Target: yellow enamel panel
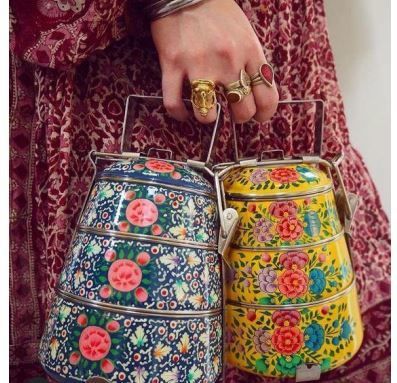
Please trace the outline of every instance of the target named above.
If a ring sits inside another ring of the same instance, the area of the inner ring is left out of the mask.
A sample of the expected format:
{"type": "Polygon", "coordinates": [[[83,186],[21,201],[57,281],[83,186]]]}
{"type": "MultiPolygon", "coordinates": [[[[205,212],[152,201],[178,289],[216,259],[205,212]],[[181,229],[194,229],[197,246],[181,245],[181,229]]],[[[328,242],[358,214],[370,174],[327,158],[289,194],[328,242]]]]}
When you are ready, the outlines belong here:
{"type": "Polygon", "coordinates": [[[346,244],[345,237],[342,235],[337,239],[319,246],[309,247],[291,251],[267,251],[239,249],[231,248],[228,257],[228,262],[232,269],[231,279],[227,287],[227,298],[234,301],[251,304],[292,304],[316,301],[333,296],[350,285],[353,279],[353,272],[348,250],[346,244]]]}
{"type": "Polygon", "coordinates": [[[320,364],[322,373],[333,369],[347,362],[356,353],[360,346],[363,338],[363,330],[355,286],[351,287],[342,296],[310,306],[296,308],[270,309],[268,307],[261,309],[241,307],[229,304],[226,308],[226,359],[231,365],[250,372],[271,377],[295,377],[297,366],[306,363],[320,364]]]}
{"type": "Polygon", "coordinates": [[[224,179],[224,186],[226,195],[232,194],[245,196],[260,195],[274,196],[286,194],[301,194],[307,192],[314,192],[328,188],[332,185],[332,181],[325,172],[310,164],[301,164],[297,165],[293,164],[292,165],[272,166],[261,166],[238,168],[231,170],[224,179]]]}
{"type": "Polygon", "coordinates": [[[300,246],[326,240],[340,233],[342,229],[339,220],[334,197],[334,192],[330,191],[308,197],[303,197],[287,200],[272,201],[268,200],[257,201],[227,200],[228,207],[236,209],[240,219],[233,243],[236,246],[252,248],[300,246]]]}

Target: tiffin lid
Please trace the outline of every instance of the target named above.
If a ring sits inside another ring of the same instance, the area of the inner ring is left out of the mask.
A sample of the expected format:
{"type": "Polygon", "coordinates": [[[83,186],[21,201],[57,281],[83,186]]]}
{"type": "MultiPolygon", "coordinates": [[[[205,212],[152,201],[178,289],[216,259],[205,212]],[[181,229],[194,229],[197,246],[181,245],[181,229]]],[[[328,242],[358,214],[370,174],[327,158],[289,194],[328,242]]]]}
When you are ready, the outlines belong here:
{"type": "Polygon", "coordinates": [[[332,181],[326,173],[314,165],[310,164],[302,163],[301,164],[269,165],[260,165],[256,166],[232,169],[224,178],[223,183],[226,196],[239,199],[247,199],[251,197],[276,197],[300,195],[315,193],[328,190],[332,188],[332,181]]]}
{"type": "Polygon", "coordinates": [[[102,171],[97,174],[97,178],[115,178],[141,182],[154,183],[158,185],[167,185],[177,187],[208,194],[214,194],[212,185],[201,175],[185,164],[181,162],[172,161],[153,158],[140,157],[132,160],[121,160],[107,167],[102,171]]]}

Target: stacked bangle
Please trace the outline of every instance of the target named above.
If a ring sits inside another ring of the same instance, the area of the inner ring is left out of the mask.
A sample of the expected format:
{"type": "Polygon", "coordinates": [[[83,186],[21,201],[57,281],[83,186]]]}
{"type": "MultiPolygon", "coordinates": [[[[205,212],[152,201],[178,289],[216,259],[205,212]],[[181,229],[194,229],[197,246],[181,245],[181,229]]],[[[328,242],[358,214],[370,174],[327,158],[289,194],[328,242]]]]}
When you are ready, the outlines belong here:
{"type": "Polygon", "coordinates": [[[152,21],[165,16],[169,15],[187,7],[188,7],[196,4],[204,0],[156,0],[150,1],[152,0],[141,1],[144,5],[143,10],[150,19],[152,21]]]}

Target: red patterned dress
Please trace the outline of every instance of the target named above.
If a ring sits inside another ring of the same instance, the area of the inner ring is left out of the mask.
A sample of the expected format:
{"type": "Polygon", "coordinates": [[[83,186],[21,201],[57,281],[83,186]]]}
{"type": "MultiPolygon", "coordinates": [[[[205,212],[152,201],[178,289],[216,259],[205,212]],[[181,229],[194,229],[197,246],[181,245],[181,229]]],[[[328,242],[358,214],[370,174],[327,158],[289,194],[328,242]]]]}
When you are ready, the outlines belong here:
{"type": "MultiPolygon", "coordinates": [[[[37,350],[51,296],[65,257],[76,220],[92,176],[88,154],[92,149],[109,152],[118,151],[126,96],[131,93],[157,94],[161,92],[161,73],[147,24],[142,22],[142,16],[125,0],[11,0],[10,26],[11,30],[10,177],[11,208],[10,289],[10,350],[11,382],[20,383],[44,375],[37,361],[37,350]]],[[[324,151],[328,158],[344,149],[343,173],[349,190],[360,195],[361,203],[354,226],[354,246],[363,317],[365,326],[365,341],[356,357],[346,365],[322,377],[322,382],[384,383],[390,381],[390,243],[388,220],[381,206],[377,192],[360,155],[351,145],[326,28],[323,0],[239,0],[240,4],[256,30],[269,60],[275,68],[275,76],[281,98],[323,98],[326,102],[326,119],[324,151]]],[[[282,148],[287,153],[308,151],[312,143],[311,126],[304,117],[294,116],[294,130],[291,113],[274,118],[271,124],[245,126],[239,142],[250,153],[271,148],[282,148]]],[[[170,146],[179,158],[200,156],[205,130],[188,125],[169,131],[163,114],[144,117],[135,132],[134,146],[142,148],[155,142],[157,146],[170,146]]],[[[217,146],[217,160],[231,159],[230,124],[226,114],[217,146]]],[[[227,382],[266,382],[261,378],[229,368],[227,382]]]]}

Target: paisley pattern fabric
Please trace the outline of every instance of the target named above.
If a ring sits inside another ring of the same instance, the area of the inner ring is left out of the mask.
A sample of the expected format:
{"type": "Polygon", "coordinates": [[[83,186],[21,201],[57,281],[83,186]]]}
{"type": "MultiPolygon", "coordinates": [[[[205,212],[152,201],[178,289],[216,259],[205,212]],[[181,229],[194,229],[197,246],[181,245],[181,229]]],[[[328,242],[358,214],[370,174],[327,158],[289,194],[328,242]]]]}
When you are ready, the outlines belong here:
{"type": "MultiPolygon", "coordinates": [[[[56,283],[69,247],[72,233],[94,172],[87,154],[92,150],[115,152],[119,150],[125,100],[128,93],[161,94],[161,72],[149,30],[133,1],[117,0],[12,0],[10,16],[11,77],[10,130],[10,235],[10,355],[11,381],[21,383],[44,374],[37,362],[37,348],[56,283]]],[[[389,225],[374,184],[359,153],[351,146],[326,28],[323,0],[238,0],[253,25],[264,47],[269,62],[273,65],[281,99],[321,98],[326,101],[326,114],[323,151],[328,159],[343,150],[345,154],[342,169],[347,188],[361,197],[361,203],[354,222],[353,243],[361,306],[365,328],[365,340],[357,356],[347,364],[322,377],[322,382],[390,382],[390,246],[389,225]]],[[[302,153],[313,149],[313,108],[284,106],[272,122],[264,124],[248,123],[239,129],[239,147],[244,149],[247,156],[274,148],[283,149],[285,153],[302,153]]],[[[172,149],[177,159],[201,157],[209,140],[212,127],[201,127],[192,123],[176,124],[158,108],[151,112],[141,112],[127,139],[135,149],[143,151],[152,146],[172,149]]],[[[215,161],[231,160],[232,154],[230,117],[226,113],[222,121],[216,149],[215,161]]],[[[227,372],[227,382],[266,382],[263,378],[229,368],[227,372]]]]}

